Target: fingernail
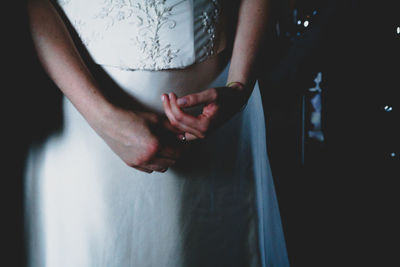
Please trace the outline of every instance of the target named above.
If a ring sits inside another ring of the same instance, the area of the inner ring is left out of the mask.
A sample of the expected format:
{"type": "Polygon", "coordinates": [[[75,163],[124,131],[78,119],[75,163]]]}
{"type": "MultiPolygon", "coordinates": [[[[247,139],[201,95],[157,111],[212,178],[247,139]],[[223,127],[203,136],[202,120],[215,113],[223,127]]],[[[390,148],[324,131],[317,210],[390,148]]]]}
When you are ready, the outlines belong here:
{"type": "Polygon", "coordinates": [[[185,98],[180,98],[177,100],[177,104],[179,105],[183,105],[187,104],[187,99],[185,98]]]}
{"type": "Polygon", "coordinates": [[[164,101],[165,100],[165,96],[164,93],[161,97],[161,100],[164,101]]]}

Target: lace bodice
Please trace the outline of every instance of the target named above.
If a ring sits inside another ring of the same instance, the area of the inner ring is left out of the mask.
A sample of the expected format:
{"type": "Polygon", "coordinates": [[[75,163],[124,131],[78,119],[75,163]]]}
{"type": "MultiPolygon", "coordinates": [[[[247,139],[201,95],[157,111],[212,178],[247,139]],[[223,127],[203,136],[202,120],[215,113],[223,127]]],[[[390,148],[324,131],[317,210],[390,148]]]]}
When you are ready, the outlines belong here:
{"type": "Polygon", "coordinates": [[[194,63],[202,61],[212,55],[219,52],[225,48],[226,39],[221,24],[222,0],[83,0],[57,0],[57,2],[77,32],[81,40],[96,63],[103,65],[112,66],[124,69],[138,69],[155,70],[183,68],[194,63]]]}

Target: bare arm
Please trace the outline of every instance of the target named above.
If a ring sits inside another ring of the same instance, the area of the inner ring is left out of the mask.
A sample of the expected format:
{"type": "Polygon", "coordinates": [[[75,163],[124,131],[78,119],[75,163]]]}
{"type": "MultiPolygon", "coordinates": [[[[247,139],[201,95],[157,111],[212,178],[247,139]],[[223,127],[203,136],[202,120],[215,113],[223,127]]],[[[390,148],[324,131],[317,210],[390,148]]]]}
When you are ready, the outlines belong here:
{"type": "Polygon", "coordinates": [[[62,20],[53,6],[48,0],[28,0],[28,12],[31,32],[34,44],[40,60],[46,71],[64,94],[83,116],[97,133],[126,164],[137,169],[148,172],[157,171],[164,171],[175,162],[179,155],[180,148],[170,143],[161,145],[161,138],[152,131],[151,124],[162,124],[167,131],[168,125],[166,120],[162,121],[156,114],[126,110],[112,105],[99,90],[99,86],[89,71],[74,44],[71,37],[62,20]]]}
{"type": "Polygon", "coordinates": [[[228,82],[240,82],[245,85],[253,84],[254,80],[253,75],[258,53],[263,39],[267,30],[267,25],[269,12],[270,0],[241,0],[238,17],[238,21],[230,67],[229,71],[228,82]]]}
{"type": "Polygon", "coordinates": [[[77,50],[68,31],[59,15],[51,3],[47,0],[28,0],[28,11],[30,22],[30,28],[35,47],[40,60],[46,71],[56,84],[70,100],[86,119],[90,121],[102,116],[99,111],[106,112],[111,109],[111,105],[100,92],[96,83],[77,50]]]}

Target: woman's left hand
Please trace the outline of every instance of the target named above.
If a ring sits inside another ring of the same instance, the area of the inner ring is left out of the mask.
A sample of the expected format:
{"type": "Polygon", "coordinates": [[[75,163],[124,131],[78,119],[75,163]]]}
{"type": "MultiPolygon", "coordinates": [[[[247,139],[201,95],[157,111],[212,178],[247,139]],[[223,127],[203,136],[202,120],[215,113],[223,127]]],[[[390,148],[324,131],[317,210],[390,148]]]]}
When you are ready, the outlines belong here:
{"type": "Polygon", "coordinates": [[[210,132],[227,121],[243,107],[247,101],[249,93],[249,91],[244,88],[228,87],[218,87],[216,88],[210,88],[198,93],[191,94],[178,98],[174,93],[164,94],[162,96],[162,100],[165,113],[172,125],[179,130],[183,132],[177,138],[188,141],[192,140],[205,138],[210,132]],[[192,107],[204,104],[201,115],[196,116],[190,115],[182,109],[192,107]]]}

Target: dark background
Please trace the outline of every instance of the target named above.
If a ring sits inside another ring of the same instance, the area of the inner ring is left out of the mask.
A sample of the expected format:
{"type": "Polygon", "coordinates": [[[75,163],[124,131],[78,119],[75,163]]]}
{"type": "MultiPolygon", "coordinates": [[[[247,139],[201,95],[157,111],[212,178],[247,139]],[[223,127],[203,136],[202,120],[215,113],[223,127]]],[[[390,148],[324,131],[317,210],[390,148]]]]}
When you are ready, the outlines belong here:
{"type": "MultiPolygon", "coordinates": [[[[276,40],[272,50],[280,53],[266,51],[265,62],[272,58],[277,60],[260,77],[263,93],[267,123],[270,160],[278,195],[289,254],[292,266],[399,266],[399,220],[397,214],[399,199],[397,181],[400,177],[399,154],[400,150],[399,109],[400,100],[397,96],[399,89],[400,35],[395,32],[400,23],[399,9],[397,1],[297,1],[298,17],[303,22],[308,15],[310,24],[307,28],[286,22],[286,30],[291,33],[289,38],[282,34],[276,40]],[[302,98],[307,96],[306,88],[314,87],[313,80],[317,72],[322,72],[322,125],[325,141],[321,143],[306,138],[302,141],[302,129],[307,127],[307,121],[302,118],[302,98]],[[316,9],[318,14],[312,16],[316,9]]],[[[286,14],[279,14],[278,21],[284,26],[286,14]]]]}
{"type": "MultiPolygon", "coordinates": [[[[370,2],[358,0],[299,0],[292,6],[286,6],[279,1],[274,4],[273,19],[270,37],[263,50],[263,59],[259,69],[259,82],[262,90],[267,126],[268,150],[278,196],[291,266],[400,266],[399,251],[399,222],[397,218],[399,198],[397,181],[400,177],[399,164],[400,159],[399,124],[400,101],[398,97],[399,83],[400,35],[396,33],[396,27],[400,26],[397,1],[370,2]],[[309,98],[308,88],[314,87],[314,79],[318,72],[322,72],[322,130],[325,140],[319,143],[302,134],[309,126],[307,119],[309,114],[302,101],[309,98]],[[294,17],[302,21],[309,20],[309,26],[297,25],[294,17]],[[385,106],[392,107],[391,111],[385,110],[385,106]],[[280,33],[275,29],[278,22],[280,33]]],[[[3,58],[4,63],[2,97],[2,145],[1,208],[1,228],[2,258],[4,262],[11,262],[10,266],[24,266],[23,212],[23,187],[22,176],[26,149],[31,140],[40,138],[50,120],[57,121],[59,114],[53,113],[60,97],[60,92],[45,75],[36,58],[29,35],[23,1],[14,1],[4,11],[9,17],[3,25],[3,58]]]]}

